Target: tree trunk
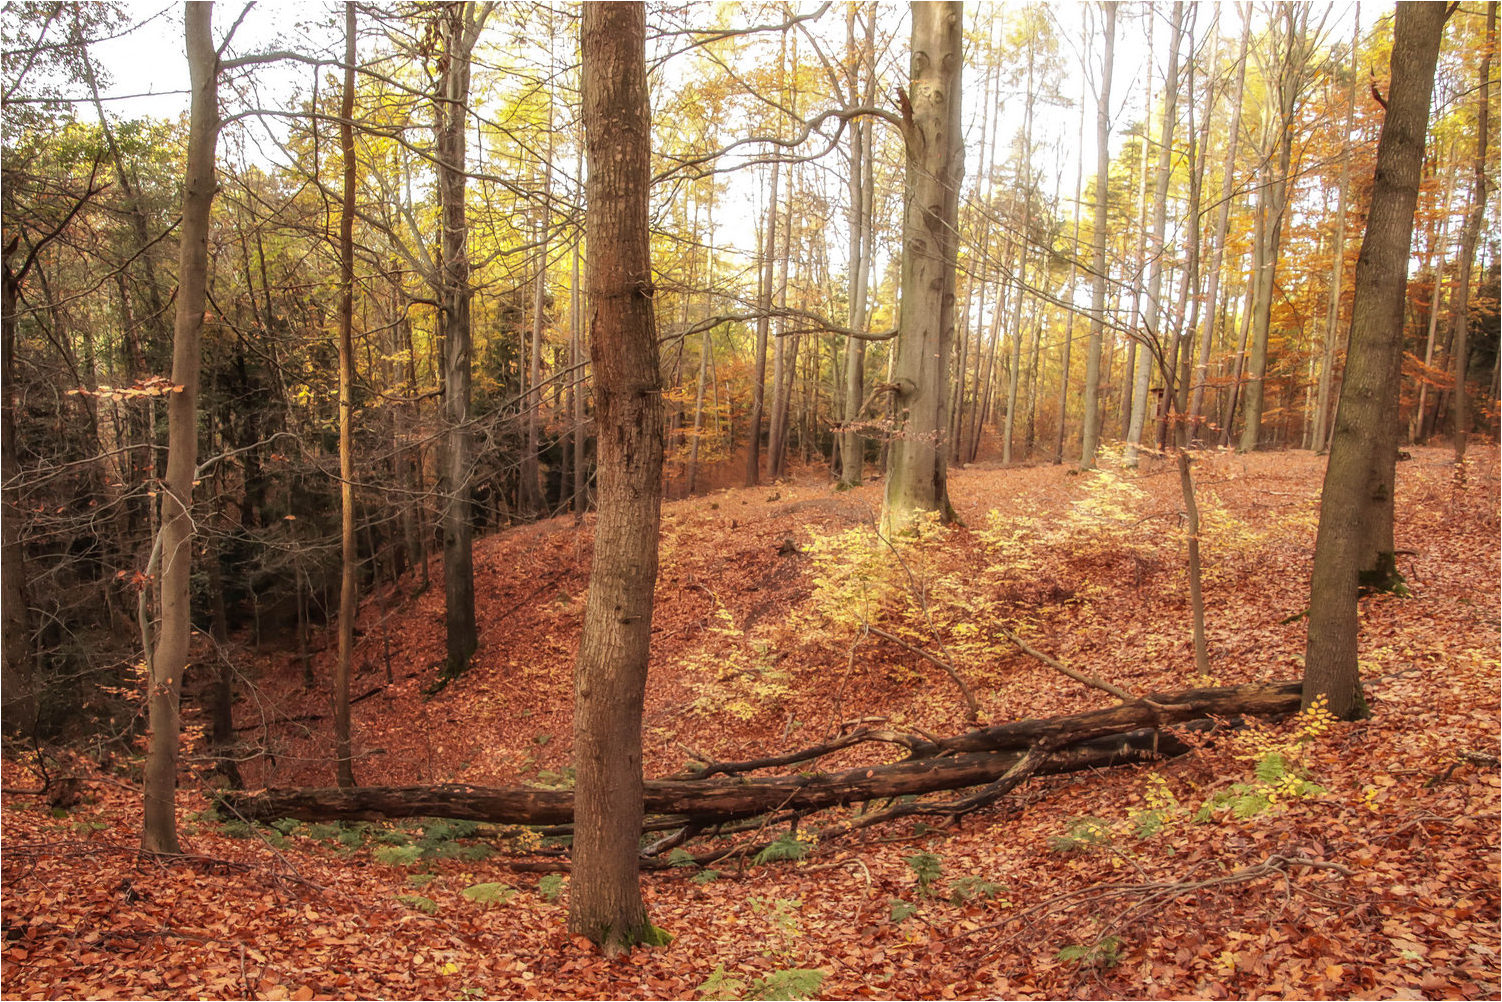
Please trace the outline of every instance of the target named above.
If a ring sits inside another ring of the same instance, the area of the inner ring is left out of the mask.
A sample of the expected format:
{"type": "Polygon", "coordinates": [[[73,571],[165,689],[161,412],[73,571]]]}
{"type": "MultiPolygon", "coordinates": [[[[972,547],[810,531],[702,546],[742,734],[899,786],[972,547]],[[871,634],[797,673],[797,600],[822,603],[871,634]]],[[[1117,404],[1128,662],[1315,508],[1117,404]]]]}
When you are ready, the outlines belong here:
{"type": "Polygon", "coordinates": [[[1356,96],[1356,84],[1359,66],[1357,53],[1360,37],[1359,5],[1358,3],[1356,28],[1353,36],[1349,85],[1344,133],[1344,153],[1338,192],[1328,307],[1318,379],[1317,395],[1312,433],[1312,449],[1323,452],[1328,434],[1330,399],[1334,367],[1339,341],[1339,323],[1344,264],[1345,230],[1350,169],[1350,143],[1356,96]]]}
{"type": "Polygon", "coordinates": [[[1110,156],[1109,147],[1110,125],[1110,101],[1114,59],[1117,3],[1108,2],[1103,4],[1105,22],[1100,91],[1097,97],[1096,129],[1097,165],[1094,196],[1091,317],[1087,354],[1082,423],[1083,421],[1080,467],[1087,470],[1095,466],[1102,420],[1099,411],[1101,364],[1107,281],[1108,201],[1110,156]]]}
{"type": "Polygon", "coordinates": [[[356,44],[355,4],[345,5],[345,63],[339,127],[343,162],[343,185],[339,235],[340,283],[339,334],[339,442],[341,534],[341,581],[337,654],[333,697],[337,785],[351,788],[355,783],[352,766],[349,692],[355,621],[358,602],[356,533],[353,488],[352,421],[354,368],[352,335],[353,323],[354,261],[353,229],[356,189],[356,170],[353,125],[356,44]]]}
{"type": "Polygon", "coordinates": [[[912,10],[910,88],[905,137],[907,167],[900,314],[895,377],[896,428],[891,445],[881,524],[886,533],[906,532],[923,512],[936,512],[946,522],[954,517],[947,493],[947,372],[954,321],[959,189],[964,167],[960,118],[962,4],[954,0],[916,5],[912,10]]]}
{"type": "Polygon", "coordinates": [[[1382,424],[1395,421],[1397,382],[1402,349],[1407,267],[1438,51],[1447,10],[1445,5],[1412,4],[1397,7],[1389,103],[1378,146],[1376,172],[1366,230],[1356,267],[1350,344],[1322,496],[1311,588],[1303,698],[1305,706],[1321,696],[1328,697],[1330,712],[1347,719],[1364,713],[1357,658],[1359,572],[1368,546],[1368,522],[1383,502],[1379,495],[1392,477],[1378,467],[1392,460],[1382,447],[1382,424]]]}
{"type": "Polygon", "coordinates": [[[1138,465],[1138,448],[1146,420],[1148,393],[1155,368],[1161,365],[1167,342],[1161,302],[1168,191],[1172,172],[1173,150],[1172,146],[1177,114],[1179,53],[1184,23],[1184,4],[1176,1],[1172,18],[1168,65],[1164,82],[1164,109],[1158,148],[1159,153],[1155,180],[1147,294],[1142,326],[1146,330],[1139,333],[1139,356],[1133,389],[1130,419],[1126,439],[1123,462],[1130,470],[1138,465]]]}
{"type": "Polygon", "coordinates": [[[1204,412],[1203,398],[1217,325],[1221,312],[1218,305],[1226,239],[1235,187],[1235,160],[1239,143],[1244,93],[1245,72],[1250,39],[1251,11],[1250,7],[1243,9],[1243,28],[1233,93],[1233,106],[1230,118],[1230,129],[1215,230],[1213,236],[1206,297],[1206,320],[1198,351],[1198,364],[1187,417],[1191,440],[1197,438],[1204,412]]]}
{"type": "Polygon", "coordinates": [[[588,267],[599,457],[600,499],[590,583],[575,678],[574,743],[577,812],[568,928],[614,953],[653,939],[635,871],[642,817],[641,725],[657,567],[663,454],[661,381],[652,308],[652,275],[649,256],[650,117],[645,60],[645,9],[636,3],[604,2],[582,8],[583,110],[588,152],[587,225],[594,246],[610,252],[591,254],[588,267]]]}
{"type": "Polygon", "coordinates": [[[1487,159],[1490,110],[1490,84],[1491,58],[1496,36],[1498,2],[1493,0],[1488,4],[1486,43],[1480,66],[1477,120],[1477,148],[1471,210],[1463,235],[1458,270],[1458,280],[1451,317],[1452,329],[1453,390],[1452,397],[1454,459],[1457,465],[1464,461],[1471,421],[1470,404],[1467,383],[1470,355],[1468,340],[1471,273],[1474,262],[1476,245],[1487,207],[1487,159]]]}
{"type": "Polygon", "coordinates": [[[766,230],[759,284],[758,311],[751,410],[747,435],[748,445],[745,486],[755,486],[760,480],[760,446],[761,428],[765,404],[766,367],[773,285],[773,271],[776,225],[778,216],[777,205],[781,159],[773,159],[766,218],[766,230]]]}
{"type": "Polygon", "coordinates": [[[526,437],[521,466],[518,505],[526,517],[538,517],[546,514],[548,505],[540,482],[539,445],[539,426],[543,397],[540,387],[542,347],[547,286],[547,263],[551,225],[549,209],[552,174],[552,151],[550,147],[544,173],[540,221],[537,235],[538,255],[534,289],[527,389],[529,394],[524,401],[526,437]]]}
{"type": "Polygon", "coordinates": [[[197,397],[200,367],[200,339],[206,295],[210,214],[216,188],[215,155],[219,126],[217,78],[219,62],[212,35],[212,3],[196,3],[185,7],[185,31],[192,92],[188,152],[179,236],[180,249],[179,282],[174,325],[172,382],[175,387],[166,404],[169,425],[167,471],[161,494],[159,635],[150,660],[148,707],[150,739],[144,771],[144,813],[141,846],[147,851],[179,853],[175,808],[180,727],[179,704],[183,674],[187,668],[191,635],[191,559],[194,530],[190,508],[197,463],[197,397]]]}
{"type": "Polygon", "coordinates": [[[0,494],[3,498],[3,513],[0,517],[0,536],[4,536],[0,557],[0,623],[0,646],[3,650],[3,674],[0,678],[0,722],[8,733],[25,736],[34,729],[37,717],[37,679],[25,551],[22,541],[19,458],[17,454],[14,377],[20,277],[12,271],[10,256],[15,250],[14,244],[5,248],[3,300],[0,304],[0,322],[3,326],[3,356],[0,360],[0,407],[0,494]]]}
{"type": "Polygon", "coordinates": [[[1287,5],[1278,10],[1277,19],[1282,22],[1286,46],[1277,77],[1275,91],[1278,102],[1278,118],[1274,135],[1277,157],[1275,165],[1268,150],[1269,168],[1261,198],[1264,221],[1262,233],[1262,253],[1255,278],[1250,372],[1245,389],[1245,416],[1238,449],[1244,452],[1257,450],[1261,441],[1272,302],[1276,287],[1276,275],[1290,187],[1293,137],[1299,96],[1306,74],[1306,34],[1309,8],[1287,5]]]}
{"type": "Polygon", "coordinates": [[[444,559],[446,650],[445,677],[454,677],[467,670],[478,644],[474,600],[472,489],[472,445],[469,418],[471,378],[471,297],[466,200],[466,124],[471,70],[470,55],[491,6],[452,1],[439,8],[438,19],[444,54],[435,107],[436,168],[441,216],[442,269],[440,291],[443,348],[445,437],[442,516],[444,559]]]}

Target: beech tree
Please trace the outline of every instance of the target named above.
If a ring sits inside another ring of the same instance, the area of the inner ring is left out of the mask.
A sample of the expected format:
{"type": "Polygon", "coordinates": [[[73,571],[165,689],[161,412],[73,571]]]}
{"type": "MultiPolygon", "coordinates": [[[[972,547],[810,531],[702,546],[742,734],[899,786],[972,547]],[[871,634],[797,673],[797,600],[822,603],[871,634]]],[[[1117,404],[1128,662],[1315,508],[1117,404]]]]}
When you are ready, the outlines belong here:
{"type": "Polygon", "coordinates": [[[1328,698],[1330,712],[1347,719],[1366,714],[1357,661],[1358,589],[1369,545],[1370,524],[1390,494],[1392,456],[1383,448],[1384,424],[1397,422],[1396,405],[1403,341],[1403,321],[1410,248],[1438,52],[1448,8],[1443,4],[1400,3],[1396,9],[1388,106],[1380,138],[1367,227],[1357,264],[1349,349],[1323,489],[1311,587],[1303,701],[1306,706],[1322,695],[1328,698]]]}
{"type": "Polygon", "coordinates": [[[1102,3],[1103,19],[1102,66],[1097,102],[1096,125],[1097,165],[1093,202],[1091,310],[1084,393],[1082,440],[1080,466],[1085,469],[1094,467],[1099,441],[1101,418],[1099,412],[1100,377],[1107,281],[1107,230],[1109,187],[1110,100],[1115,48],[1117,3],[1102,3]]]}
{"type": "Polygon", "coordinates": [[[215,155],[220,122],[218,107],[219,56],[212,37],[212,2],[185,5],[185,36],[192,91],[185,181],[179,237],[179,283],[174,324],[172,374],[173,391],[168,399],[168,460],[161,493],[161,525],[152,564],[160,563],[159,591],[160,627],[155,641],[148,653],[148,714],[151,739],[144,771],[144,812],[141,846],[150,852],[179,853],[175,811],[180,729],[179,703],[192,633],[191,572],[194,530],[191,503],[197,468],[200,341],[207,290],[210,212],[216,189],[215,155]]]}
{"type": "Polygon", "coordinates": [[[661,381],[653,311],[648,209],[651,134],[645,56],[645,7],[633,2],[600,2],[583,7],[581,30],[583,111],[588,164],[586,224],[592,250],[587,259],[590,341],[598,433],[599,501],[591,575],[575,677],[574,739],[576,828],[569,910],[569,929],[615,953],[655,938],[641,896],[637,866],[643,807],[641,727],[657,566],[663,454],[661,381]]]}
{"type": "Polygon", "coordinates": [[[904,113],[906,165],[900,317],[893,393],[896,413],[881,520],[884,532],[905,532],[922,513],[935,512],[946,522],[954,517],[947,494],[947,412],[948,366],[954,329],[958,210],[958,194],[964,167],[960,126],[962,2],[948,0],[912,6],[910,88],[904,113]]]}

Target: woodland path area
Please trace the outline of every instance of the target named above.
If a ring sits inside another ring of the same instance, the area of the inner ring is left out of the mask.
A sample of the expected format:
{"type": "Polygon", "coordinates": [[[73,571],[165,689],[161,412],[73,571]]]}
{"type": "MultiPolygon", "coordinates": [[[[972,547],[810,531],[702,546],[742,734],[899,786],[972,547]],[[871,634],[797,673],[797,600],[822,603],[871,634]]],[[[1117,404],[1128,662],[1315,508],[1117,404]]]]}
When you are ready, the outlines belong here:
{"type": "MultiPolygon", "coordinates": [[[[802,859],[672,867],[643,875],[650,917],[673,942],[609,960],[564,930],[567,883],[544,832],[433,821],[348,826],[220,821],[208,814],[211,779],[185,779],[179,822],[191,857],[173,862],[139,855],[139,762],[120,755],[51,754],[50,772],[77,778],[54,803],[36,795],[35,756],[8,749],[3,765],[4,995],[8,998],[143,997],[750,998],[798,984],[814,998],[1238,997],[1487,998],[1498,994],[1499,453],[1475,447],[1460,479],[1445,449],[1417,449],[1398,467],[1398,549],[1412,596],[1363,599],[1362,662],[1373,719],[1351,725],[1301,717],[1250,729],[1158,763],[1035,779],[949,828],[898,820],[821,844],[808,832],[846,812],[810,816],[777,853],[802,859]]],[[[1133,693],[1298,678],[1322,458],[1297,453],[1203,455],[1197,463],[1212,677],[1193,674],[1177,473],[1171,461],[1150,459],[1139,473],[1077,475],[1063,466],[952,471],[949,490],[964,524],[909,545],[900,577],[863,567],[860,531],[879,504],[878,484],[839,494],[812,481],[717,492],[666,505],[644,744],[648,777],[678,773],[696,760],[757,758],[818,742],[853,720],[943,736],[968,729],[966,707],[951,678],[909,648],[938,651],[974,691],[983,724],[1099,709],[1115,700],[1020,652],[999,634],[1004,626],[1065,664],[1133,693]]],[[[473,669],[430,697],[443,655],[441,592],[376,594],[363,605],[354,687],[355,774],[361,784],[569,785],[571,668],[587,577],[590,523],[559,519],[488,537],[475,545],[481,646],[473,669]]],[[[236,642],[229,653],[243,674],[236,718],[250,787],[331,785],[328,693],[303,690],[297,657],[236,642]]],[[[333,651],[316,655],[315,675],[328,679],[333,651]]]]}

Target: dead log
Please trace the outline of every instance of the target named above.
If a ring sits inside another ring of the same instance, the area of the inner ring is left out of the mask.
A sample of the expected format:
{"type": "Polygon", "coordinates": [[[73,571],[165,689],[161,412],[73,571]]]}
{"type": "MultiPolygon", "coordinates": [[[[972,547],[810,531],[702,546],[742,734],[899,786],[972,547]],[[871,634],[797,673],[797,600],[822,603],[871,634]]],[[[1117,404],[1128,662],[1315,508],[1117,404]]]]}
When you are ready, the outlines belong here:
{"type": "MultiPolygon", "coordinates": [[[[1098,768],[1183,752],[1187,747],[1162,725],[1242,716],[1287,714],[1298,709],[1302,684],[1291,682],[1166,693],[1099,711],[985,728],[936,742],[915,738],[903,742],[912,754],[899,762],[826,772],[774,776],[658,779],[646,782],[644,796],[646,813],[671,816],[702,826],[783,810],[802,811],[979,786],[997,781],[1035,748],[1042,756],[1038,774],[1098,768]]],[[[355,820],[431,816],[533,826],[570,823],[573,815],[573,791],[519,787],[499,788],[447,785],[432,787],[373,787],[276,790],[221,795],[221,804],[231,812],[250,819],[355,820]]],[[[892,741],[886,732],[875,740],[892,741]]],[[[730,772],[723,763],[716,772],[730,772]]],[[[732,765],[758,767],[752,762],[732,765]]]]}

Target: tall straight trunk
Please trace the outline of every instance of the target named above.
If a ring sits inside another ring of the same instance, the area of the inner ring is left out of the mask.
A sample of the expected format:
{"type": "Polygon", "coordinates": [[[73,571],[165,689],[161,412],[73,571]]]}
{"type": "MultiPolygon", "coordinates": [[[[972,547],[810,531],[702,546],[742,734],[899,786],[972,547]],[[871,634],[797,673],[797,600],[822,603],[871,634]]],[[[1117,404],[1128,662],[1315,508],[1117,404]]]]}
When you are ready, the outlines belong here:
{"type": "Polygon", "coordinates": [[[773,159],[766,219],[766,228],[759,283],[758,309],[751,410],[747,435],[748,443],[745,485],[752,486],[760,482],[760,444],[762,420],[765,407],[765,391],[767,352],[770,329],[770,317],[773,291],[773,272],[778,211],[777,201],[781,160],[773,159]]]}
{"type": "Polygon", "coordinates": [[[340,787],[354,787],[350,725],[350,678],[357,601],[357,554],[353,489],[354,469],[352,450],[352,389],[354,377],[352,336],[354,273],[353,223],[355,211],[356,175],[353,123],[356,46],[355,4],[345,5],[345,68],[340,115],[340,134],[343,163],[343,185],[339,235],[340,281],[339,337],[339,436],[341,535],[341,582],[337,656],[333,692],[337,782],[340,787]]]}
{"type": "Polygon", "coordinates": [[[16,250],[14,243],[5,248],[3,299],[0,303],[0,323],[3,327],[3,346],[0,350],[0,408],[0,498],[4,498],[0,526],[3,548],[0,552],[0,648],[3,652],[3,673],[0,677],[0,722],[8,733],[25,736],[35,728],[37,713],[37,678],[31,609],[27,585],[29,578],[22,534],[23,522],[16,434],[14,377],[17,322],[21,276],[12,271],[10,257],[16,250]]]}
{"type": "Polygon", "coordinates": [[[1206,322],[1201,334],[1196,373],[1187,417],[1191,439],[1196,438],[1203,422],[1205,385],[1208,377],[1208,367],[1220,315],[1219,302],[1225,245],[1235,185],[1235,163],[1239,143],[1244,94],[1245,74],[1251,29],[1251,6],[1243,7],[1243,25],[1230,120],[1230,128],[1219,199],[1219,206],[1213,238],[1206,296],[1206,322]]]}
{"type": "MultiPolygon", "coordinates": [[[[1429,409],[1428,400],[1430,384],[1429,373],[1433,365],[1444,281],[1445,261],[1449,229],[1450,213],[1446,210],[1440,214],[1438,235],[1431,234],[1431,251],[1428,270],[1433,278],[1424,357],[1424,373],[1419,382],[1419,395],[1410,423],[1410,439],[1418,444],[1427,439],[1429,430],[1426,418],[1429,409]]],[[[1458,172],[1451,145],[1451,167],[1441,205],[1447,207],[1451,204],[1458,172]]]]}
{"type": "MultiPolygon", "coordinates": [[[[687,495],[692,496],[696,489],[701,443],[704,432],[704,404],[709,376],[710,363],[713,352],[712,329],[706,328],[701,337],[699,369],[695,397],[693,435],[691,441],[686,480],[687,495]]],[[[705,315],[711,315],[714,310],[715,265],[714,224],[715,191],[711,187],[707,209],[707,223],[708,243],[705,256],[706,272],[705,315]]]]}
{"type": "MultiPolygon", "coordinates": [[[[864,119],[851,122],[850,171],[847,185],[849,201],[849,306],[847,324],[851,330],[863,330],[866,322],[871,234],[870,194],[868,188],[868,161],[872,156],[871,127],[864,119]]],[[[864,338],[850,337],[846,339],[843,422],[840,438],[840,484],[847,487],[859,486],[863,480],[865,442],[860,432],[865,391],[864,375],[866,344],[864,338]]],[[[865,49],[857,55],[855,28],[857,5],[852,3],[847,14],[847,58],[850,64],[850,103],[873,100],[874,72],[868,70],[865,89],[861,85],[861,69],[874,59],[875,5],[867,5],[867,36],[865,49]]]]}
{"type": "Polygon", "coordinates": [[[1264,212],[1262,252],[1255,281],[1250,371],[1245,389],[1245,415],[1238,449],[1243,452],[1256,450],[1261,440],[1272,304],[1275,292],[1277,268],[1291,182],[1292,147],[1298,99],[1306,74],[1308,8],[1286,5],[1277,10],[1277,19],[1284,23],[1285,46],[1276,81],[1277,119],[1273,137],[1276,148],[1276,161],[1268,160],[1270,175],[1265,177],[1261,200],[1264,212]]]}
{"type": "MultiPolygon", "coordinates": [[[[1232,379],[1222,420],[1220,444],[1228,448],[1232,437],[1234,419],[1238,406],[1244,371],[1251,323],[1252,305],[1255,294],[1255,280],[1256,264],[1253,265],[1253,276],[1247,283],[1244,293],[1236,352],[1232,370],[1232,379]]],[[[1254,263],[1259,255],[1257,249],[1258,240],[1254,235],[1252,252],[1254,263]]]]}
{"type": "Polygon", "coordinates": [[[1337,210],[1333,243],[1329,298],[1324,335],[1324,342],[1319,364],[1317,397],[1312,432],[1312,449],[1323,452],[1328,434],[1330,397],[1335,359],[1338,351],[1340,307],[1343,278],[1347,199],[1350,177],[1350,145],[1356,96],[1356,83],[1359,75],[1357,54],[1360,36],[1360,3],[1356,7],[1356,26],[1353,34],[1349,85],[1344,133],[1344,153],[1337,197],[1337,210]]]}
{"type": "Polygon", "coordinates": [[[590,584],[575,675],[574,746],[576,805],[568,927],[612,954],[657,938],[645,912],[637,873],[643,799],[641,728],[657,567],[663,453],[661,380],[652,308],[652,276],[649,247],[650,121],[645,54],[645,7],[636,3],[600,2],[582,8],[583,109],[588,155],[586,223],[597,251],[588,262],[599,462],[600,497],[590,584]]]}
{"type": "Polygon", "coordinates": [[[1007,405],[1003,435],[1003,465],[1011,465],[1019,383],[1023,359],[1022,343],[1023,335],[1021,322],[1023,297],[1027,279],[1027,244],[1031,227],[1033,192],[1031,161],[1033,126],[1035,49],[1031,36],[1029,40],[1023,127],[1023,145],[1018,157],[1020,192],[1024,200],[1024,209],[1019,241],[1019,266],[1017,274],[1017,291],[1014,307],[1012,329],[1012,361],[1009,373],[1007,405]]]}
{"type": "Polygon", "coordinates": [[[540,482],[539,445],[539,425],[543,396],[541,390],[541,363],[547,284],[547,266],[551,228],[549,208],[552,177],[552,152],[551,141],[545,164],[539,225],[535,240],[538,246],[537,269],[534,288],[529,359],[528,395],[524,402],[526,437],[520,472],[519,505],[524,515],[531,517],[546,514],[547,502],[540,482]]]}
{"type": "Polygon", "coordinates": [[[212,203],[216,189],[215,154],[220,121],[218,111],[218,57],[212,35],[212,3],[188,4],[185,9],[185,33],[191,85],[188,150],[179,238],[179,279],[174,326],[172,380],[175,392],[169,395],[166,406],[169,426],[167,469],[161,493],[159,633],[150,657],[148,712],[150,738],[144,772],[144,811],[141,847],[149,852],[179,853],[175,811],[180,728],[179,705],[183,674],[187,668],[191,635],[191,559],[194,531],[190,508],[197,465],[197,400],[200,370],[200,340],[207,289],[209,228],[212,203]]]}
{"type": "MultiPolygon", "coordinates": [[[[586,398],[585,387],[587,357],[585,353],[584,292],[581,282],[582,246],[583,234],[575,239],[572,257],[570,361],[573,372],[570,382],[572,405],[573,464],[573,512],[581,516],[588,507],[586,398]]],[[[575,177],[583,178],[584,153],[582,143],[578,155],[575,177]]]]}
{"type": "Polygon", "coordinates": [[[1378,467],[1391,461],[1382,444],[1384,424],[1394,423],[1402,349],[1406,278],[1434,76],[1447,5],[1406,3],[1396,9],[1388,107],[1379,142],[1375,178],[1365,234],[1356,267],[1350,343],[1323,490],[1311,585],[1303,698],[1306,706],[1323,696],[1331,712],[1346,719],[1365,713],[1357,659],[1359,578],[1370,532],[1368,522],[1385,501],[1380,495],[1391,476],[1378,467]]]}
{"type": "MultiPolygon", "coordinates": [[[[1058,422],[1054,445],[1054,465],[1062,464],[1064,456],[1070,365],[1076,311],[1071,308],[1068,312],[1061,351],[1059,388],[1057,400],[1058,422]]],[[[1073,304],[1078,273],[1082,208],[1081,200],[1083,189],[1083,157],[1077,160],[1073,202],[1073,230],[1070,247],[1070,268],[1063,299],[1073,304]]],[[[1086,118],[1085,103],[1081,101],[1077,143],[1075,148],[1082,149],[1086,118]]]]}
{"type": "Polygon", "coordinates": [[[1095,179],[1092,233],[1092,291],[1082,419],[1081,468],[1089,470],[1095,466],[1101,426],[1100,403],[1101,362],[1106,301],[1108,220],[1110,101],[1113,71],[1117,6],[1114,1],[1102,4],[1104,15],[1104,33],[1100,89],[1097,96],[1096,127],[1097,166],[1095,179]]]}
{"type": "Polygon", "coordinates": [[[442,519],[444,552],[446,654],[445,677],[453,677],[466,671],[478,644],[474,598],[472,488],[472,435],[469,427],[471,384],[471,293],[466,204],[466,125],[472,50],[492,5],[463,2],[443,3],[437,16],[444,57],[435,109],[436,152],[435,163],[441,212],[442,269],[440,291],[443,350],[445,436],[442,519]]]}
{"type": "Polygon", "coordinates": [[[1490,110],[1490,86],[1491,58],[1496,39],[1498,2],[1493,0],[1488,4],[1486,44],[1480,65],[1477,122],[1477,152],[1474,164],[1474,184],[1470,216],[1463,234],[1458,270],[1458,279],[1451,319],[1453,334],[1452,340],[1453,378],[1452,404],[1454,455],[1457,465],[1464,461],[1471,422],[1470,403],[1467,384],[1470,356],[1468,340],[1471,273],[1474,263],[1476,245],[1485,215],[1488,184],[1486,172],[1490,110]]]}
{"type": "Polygon", "coordinates": [[[1162,360],[1161,352],[1166,352],[1166,333],[1162,324],[1163,312],[1160,301],[1163,281],[1167,204],[1173,157],[1172,145],[1177,115],[1179,50],[1184,21],[1184,3],[1175,1],[1171,25],[1168,68],[1164,79],[1164,109],[1158,144],[1158,159],[1154,189],[1152,233],[1148,266],[1147,295],[1142,327],[1146,328],[1139,338],[1141,351],[1134,380],[1131,411],[1124,452],[1124,466],[1134,469],[1138,463],[1138,449],[1146,418],[1148,393],[1155,364],[1162,360]]]}
{"type": "MultiPolygon", "coordinates": [[[[1186,68],[1188,82],[1186,134],[1189,138],[1187,171],[1189,180],[1189,198],[1185,216],[1189,236],[1179,299],[1172,331],[1173,343],[1172,355],[1165,371],[1165,388],[1160,402],[1156,435],[1157,449],[1166,450],[1171,425],[1177,415],[1176,444],[1181,447],[1189,445],[1188,425],[1184,418],[1188,405],[1188,387],[1193,363],[1191,339],[1200,322],[1202,305],[1201,264],[1203,187],[1215,80],[1219,65],[1217,47],[1206,78],[1207,105],[1201,132],[1196,132],[1195,60],[1191,57],[1186,68]]],[[[1194,49],[1194,27],[1197,22],[1197,13],[1192,17],[1189,33],[1190,51],[1194,49]]]]}
{"type": "MultiPolygon", "coordinates": [[[[976,390],[976,400],[971,416],[967,462],[974,462],[978,454],[981,436],[991,406],[994,378],[993,379],[1002,319],[1006,309],[1005,286],[999,291],[997,304],[993,310],[989,334],[986,340],[986,353],[980,368],[976,390]]],[[[1022,243],[1018,241],[1016,245],[1019,249],[1022,243]]]]}
{"type": "Polygon", "coordinates": [[[958,197],[964,166],[960,116],[962,3],[943,0],[914,6],[911,11],[910,118],[904,129],[906,165],[900,317],[894,377],[896,428],[891,444],[881,523],[886,534],[908,531],[923,513],[935,513],[946,522],[954,517],[947,491],[947,370],[954,327],[958,197]]]}

